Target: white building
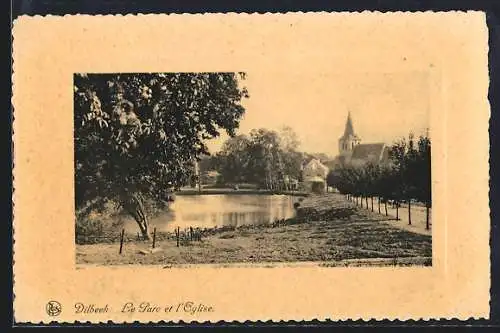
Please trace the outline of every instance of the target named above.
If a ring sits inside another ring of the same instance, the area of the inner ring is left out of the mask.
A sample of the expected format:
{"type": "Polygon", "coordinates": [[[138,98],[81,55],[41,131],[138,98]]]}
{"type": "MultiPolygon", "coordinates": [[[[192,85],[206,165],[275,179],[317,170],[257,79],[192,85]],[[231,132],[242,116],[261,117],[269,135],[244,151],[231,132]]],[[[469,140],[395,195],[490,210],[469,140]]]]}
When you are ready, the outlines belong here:
{"type": "Polygon", "coordinates": [[[324,193],[326,191],[327,187],[326,179],[329,172],[329,168],[323,164],[322,164],[320,160],[313,158],[302,167],[302,174],[303,180],[302,184],[303,190],[310,192],[320,193],[324,193]]]}

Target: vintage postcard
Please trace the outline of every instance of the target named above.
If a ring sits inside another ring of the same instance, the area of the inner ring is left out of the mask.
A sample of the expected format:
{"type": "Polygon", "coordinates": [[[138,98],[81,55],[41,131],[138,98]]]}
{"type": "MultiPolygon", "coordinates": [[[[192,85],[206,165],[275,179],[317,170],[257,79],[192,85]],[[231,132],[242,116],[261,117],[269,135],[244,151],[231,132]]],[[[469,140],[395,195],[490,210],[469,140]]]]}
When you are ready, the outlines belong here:
{"type": "Polygon", "coordinates": [[[178,322],[344,320],[489,318],[490,270],[488,180],[488,37],[484,14],[479,12],[234,14],[18,17],[13,28],[14,182],[14,314],[16,323],[178,322]]]}

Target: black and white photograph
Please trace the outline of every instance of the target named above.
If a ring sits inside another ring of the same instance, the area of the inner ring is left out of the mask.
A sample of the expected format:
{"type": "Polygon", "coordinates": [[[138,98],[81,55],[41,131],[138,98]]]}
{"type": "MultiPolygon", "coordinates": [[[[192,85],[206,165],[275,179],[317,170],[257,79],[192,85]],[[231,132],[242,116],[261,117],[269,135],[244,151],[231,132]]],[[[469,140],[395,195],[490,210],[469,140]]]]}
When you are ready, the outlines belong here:
{"type": "Polygon", "coordinates": [[[424,71],[366,72],[351,73],[348,78],[334,72],[304,72],[291,69],[286,72],[246,72],[74,73],[74,94],[75,240],[77,264],[117,265],[132,264],[172,266],[214,264],[278,264],[299,263],[329,266],[432,266],[431,132],[429,124],[430,74],[424,71]]]}

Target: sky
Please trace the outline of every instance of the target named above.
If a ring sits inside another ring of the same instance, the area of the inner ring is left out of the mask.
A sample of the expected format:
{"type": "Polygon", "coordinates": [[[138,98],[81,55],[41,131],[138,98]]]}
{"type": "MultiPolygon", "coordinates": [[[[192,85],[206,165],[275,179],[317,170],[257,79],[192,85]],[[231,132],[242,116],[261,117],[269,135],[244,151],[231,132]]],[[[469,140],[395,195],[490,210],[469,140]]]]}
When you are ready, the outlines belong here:
{"type": "MultiPolygon", "coordinates": [[[[237,133],[246,135],[254,128],[265,128],[278,130],[284,126],[289,126],[296,132],[301,143],[299,149],[311,153],[325,153],[333,157],[338,154],[338,139],[343,133],[348,113],[351,112],[355,132],[361,139],[362,143],[384,142],[389,144],[413,131],[417,135],[424,133],[429,126],[429,112],[430,88],[428,72],[420,70],[397,70],[393,72],[367,71],[352,72],[320,70],[298,71],[278,69],[247,72],[247,79],[241,83],[248,88],[250,97],[242,102],[246,110],[237,133]]],[[[207,142],[210,152],[217,152],[228,137],[224,134],[219,138],[207,142]]]]}

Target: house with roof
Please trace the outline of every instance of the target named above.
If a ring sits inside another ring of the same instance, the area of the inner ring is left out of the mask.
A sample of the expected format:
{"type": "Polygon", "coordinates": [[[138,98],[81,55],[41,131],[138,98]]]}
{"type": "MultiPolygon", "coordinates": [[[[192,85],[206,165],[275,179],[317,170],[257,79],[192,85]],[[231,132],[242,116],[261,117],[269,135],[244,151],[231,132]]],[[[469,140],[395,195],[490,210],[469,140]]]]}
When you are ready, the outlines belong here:
{"type": "Polygon", "coordinates": [[[361,143],[361,138],[355,133],[352,118],[349,111],[343,135],[338,140],[339,155],[327,165],[332,169],[339,167],[339,166],[347,164],[362,165],[366,163],[385,164],[389,163],[389,147],[384,143],[361,143]]]}
{"type": "Polygon", "coordinates": [[[326,179],[330,169],[325,165],[317,158],[313,158],[308,161],[302,165],[302,182],[301,186],[303,190],[308,192],[323,193],[327,190],[327,184],[326,179]]]}

